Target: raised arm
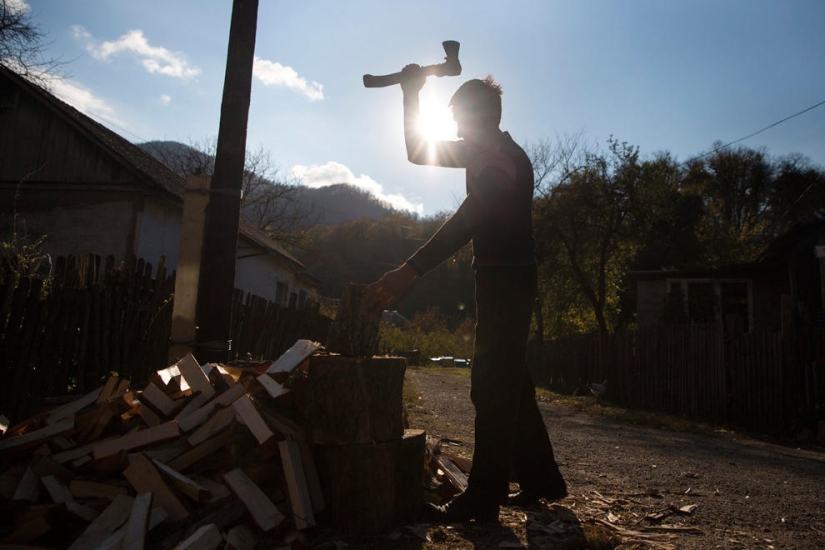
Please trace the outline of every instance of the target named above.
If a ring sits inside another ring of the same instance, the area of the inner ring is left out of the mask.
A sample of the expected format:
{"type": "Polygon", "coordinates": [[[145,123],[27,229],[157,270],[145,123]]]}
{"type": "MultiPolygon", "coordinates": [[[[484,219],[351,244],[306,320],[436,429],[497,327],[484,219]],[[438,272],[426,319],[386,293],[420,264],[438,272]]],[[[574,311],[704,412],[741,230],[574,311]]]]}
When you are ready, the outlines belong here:
{"type": "Polygon", "coordinates": [[[415,164],[448,167],[465,167],[466,163],[463,158],[461,141],[428,141],[420,131],[419,120],[420,108],[419,93],[424,84],[426,79],[419,65],[412,64],[405,67],[401,73],[401,86],[403,93],[404,117],[404,134],[408,160],[415,164]]]}

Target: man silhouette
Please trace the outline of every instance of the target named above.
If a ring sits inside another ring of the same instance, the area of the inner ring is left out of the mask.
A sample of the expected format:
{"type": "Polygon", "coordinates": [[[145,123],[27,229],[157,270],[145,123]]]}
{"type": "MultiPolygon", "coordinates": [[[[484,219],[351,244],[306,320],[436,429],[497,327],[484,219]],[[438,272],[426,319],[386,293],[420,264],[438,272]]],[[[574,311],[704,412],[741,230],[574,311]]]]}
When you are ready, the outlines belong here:
{"type": "Polygon", "coordinates": [[[508,133],[500,130],[502,88],[490,77],[465,82],[449,101],[460,140],[428,143],[418,130],[419,93],[426,79],[418,65],[408,65],[402,72],[405,141],[409,161],[418,164],[466,169],[466,196],[460,207],[427,242],[400,267],[387,273],[366,288],[367,298],[377,307],[389,307],[414,281],[472,241],[477,317],[471,376],[471,397],[475,410],[475,449],[467,489],[445,505],[428,507],[431,520],[450,522],[474,520],[482,522],[498,521],[499,504],[529,505],[543,498],[554,500],[567,496],[566,484],[555,461],[552,446],[535,399],[535,390],[526,366],[526,350],[533,304],[536,296],[536,267],[532,229],[533,167],[527,155],[508,133]],[[515,472],[521,491],[508,496],[510,471],[515,472]]]}

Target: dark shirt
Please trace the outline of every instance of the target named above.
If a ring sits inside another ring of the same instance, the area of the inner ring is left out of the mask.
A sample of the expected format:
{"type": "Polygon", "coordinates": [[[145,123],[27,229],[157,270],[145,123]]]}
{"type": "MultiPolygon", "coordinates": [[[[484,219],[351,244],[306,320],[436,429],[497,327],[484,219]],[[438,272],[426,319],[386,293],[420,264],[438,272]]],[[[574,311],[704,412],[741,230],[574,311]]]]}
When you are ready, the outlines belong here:
{"type": "Polygon", "coordinates": [[[420,275],[434,268],[472,240],[473,246],[473,266],[526,266],[535,264],[534,245],[532,234],[533,169],[528,156],[507,132],[502,132],[498,145],[492,148],[482,148],[465,141],[437,142],[428,164],[466,168],[466,197],[458,209],[431,238],[408,261],[420,275]]]}

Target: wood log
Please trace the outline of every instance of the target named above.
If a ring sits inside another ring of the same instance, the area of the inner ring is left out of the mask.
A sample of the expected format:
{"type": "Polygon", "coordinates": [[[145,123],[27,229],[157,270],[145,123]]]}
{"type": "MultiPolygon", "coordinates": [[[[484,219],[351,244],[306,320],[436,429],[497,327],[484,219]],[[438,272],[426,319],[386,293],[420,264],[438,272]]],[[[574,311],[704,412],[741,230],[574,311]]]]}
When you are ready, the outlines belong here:
{"type": "Polygon", "coordinates": [[[4,438],[0,443],[0,456],[23,451],[35,447],[52,438],[69,434],[75,430],[75,423],[73,417],[69,417],[43,428],[12,437],[4,438]]]}
{"type": "Polygon", "coordinates": [[[243,421],[246,426],[258,441],[260,445],[264,443],[274,435],[274,434],[261,416],[249,395],[245,395],[233,403],[233,407],[236,409],[236,413],[243,421]]]}
{"type": "Polygon", "coordinates": [[[241,469],[237,468],[223,475],[224,480],[230,488],[243,503],[260,529],[265,532],[273,530],[278,531],[286,524],[286,518],[275,506],[269,498],[241,469]]]}
{"type": "Polygon", "coordinates": [[[406,362],[403,358],[381,357],[357,358],[332,355],[326,356],[315,355],[310,360],[307,385],[307,420],[311,441],[316,444],[333,445],[346,445],[388,441],[400,439],[404,433],[402,392],[406,362]]]}
{"type": "Polygon", "coordinates": [[[122,539],[121,550],[143,550],[145,546],[146,536],[149,526],[150,511],[152,506],[153,493],[148,492],[139,494],[135,497],[129,519],[126,524],[122,539]]]}
{"type": "Polygon", "coordinates": [[[110,500],[114,500],[118,495],[128,495],[129,491],[127,487],[119,486],[108,483],[88,480],[72,479],[69,484],[69,490],[75,499],[87,499],[102,498],[110,500]]]}
{"type": "Polygon", "coordinates": [[[95,548],[126,522],[131,514],[134,498],[121,495],[116,498],[86,529],[73,543],[68,550],[82,550],[90,548],[95,548]]]}
{"type": "Polygon", "coordinates": [[[191,353],[175,364],[179,370],[180,373],[186,381],[189,387],[196,391],[199,391],[210,397],[216,392],[200,365],[191,353]]]}
{"type": "Polygon", "coordinates": [[[210,524],[201,527],[189,537],[175,546],[173,550],[212,550],[219,547],[224,541],[220,532],[214,524],[210,524]]]}
{"type": "Polygon", "coordinates": [[[134,432],[115,439],[103,441],[94,446],[92,450],[94,457],[96,460],[113,455],[123,450],[130,450],[167,440],[176,438],[181,433],[176,421],[171,421],[160,425],[140,431],[134,432]]]}
{"type": "Polygon", "coordinates": [[[414,519],[419,512],[423,501],[423,468],[425,452],[425,433],[421,430],[407,430],[401,439],[377,444],[359,445],[317,446],[319,474],[321,478],[333,527],[337,532],[352,534],[371,534],[387,532],[414,519]]]}
{"type": "Polygon", "coordinates": [[[290,507],[293,515],[293,523],[296,529],[301,530],[315,525],[312,503],[307,481],[304,471],[301,456],[300,444],[296,441],[284,440],[279,443],[281,460],[283,465],[284,474],[288,487],[290,507]]]}
{"type": "Polygon", "coordinates": [[[328,351],[351,357],[371,357],[376,353],[378,345],[378,335],[382,308],[369,308],[362,298],[366,285],[348,283],[339,302],[336,316],[330,327],[326,345],[328,351]]]}
{"type": "Polygon", "coordinates": [[[154,463],[147,457],[139,454],[122,473],[138,493],[153,493],[154,507],[160,506],[167,512],[172,520],[177,521],[183,520],[189,517],[189,512],[162,478],[154,463]]]}

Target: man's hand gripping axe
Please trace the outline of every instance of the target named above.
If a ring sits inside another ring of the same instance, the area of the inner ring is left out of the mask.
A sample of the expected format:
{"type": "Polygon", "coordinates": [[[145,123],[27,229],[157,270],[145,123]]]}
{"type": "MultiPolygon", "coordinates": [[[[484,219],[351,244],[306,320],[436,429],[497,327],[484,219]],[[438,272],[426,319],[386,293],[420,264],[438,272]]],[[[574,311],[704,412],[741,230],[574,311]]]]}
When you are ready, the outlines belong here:
{"type": "MultiPolygon", "coordinates": [[[[456,41],[443,41],[442,45],[446,54],[445,61],[442,63],[422,67],[422,75],[427,76],[434,75],[439,77],[446,76],[456,76],[461,74],[461,66],[458,59],[458,55],[460,44],[456,41]]],[[[369,88],[384,87],[401,83],[401,72],[379,76],[365,74],[363,77],[364,86],[369,88]]]]}

